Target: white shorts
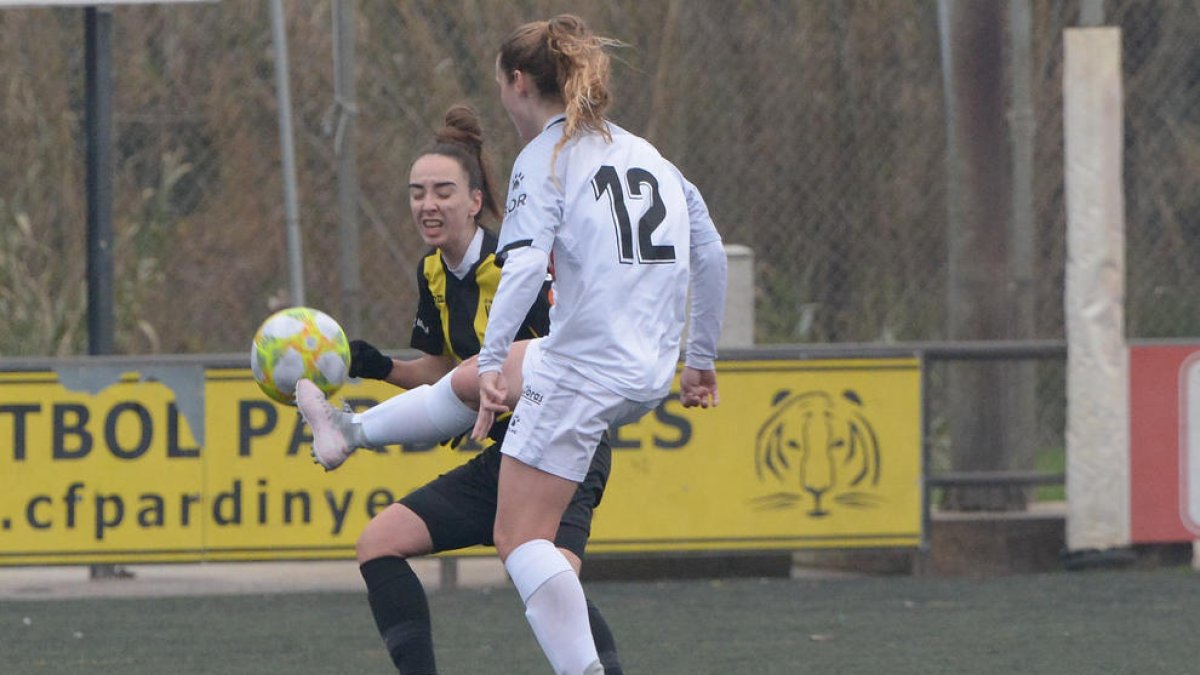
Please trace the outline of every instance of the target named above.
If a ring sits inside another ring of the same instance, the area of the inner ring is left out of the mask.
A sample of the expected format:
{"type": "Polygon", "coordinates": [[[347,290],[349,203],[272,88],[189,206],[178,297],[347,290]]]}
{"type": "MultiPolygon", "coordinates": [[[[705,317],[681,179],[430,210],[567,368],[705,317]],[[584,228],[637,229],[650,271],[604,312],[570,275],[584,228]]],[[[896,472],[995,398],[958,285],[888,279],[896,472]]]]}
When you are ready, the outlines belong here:
{"type": "Polygon", "coordinates": [[[544,353],[539,339],[529,342],[522,364],[523,385],[521,397],[513,412],[501,450],[505,454],[539,470],[577,482],[585,478],[601,436],[610,427],[635,421],[657,406],[658,401],[632,401],[599,386],[574,370],[565,362],[544,353]]]}

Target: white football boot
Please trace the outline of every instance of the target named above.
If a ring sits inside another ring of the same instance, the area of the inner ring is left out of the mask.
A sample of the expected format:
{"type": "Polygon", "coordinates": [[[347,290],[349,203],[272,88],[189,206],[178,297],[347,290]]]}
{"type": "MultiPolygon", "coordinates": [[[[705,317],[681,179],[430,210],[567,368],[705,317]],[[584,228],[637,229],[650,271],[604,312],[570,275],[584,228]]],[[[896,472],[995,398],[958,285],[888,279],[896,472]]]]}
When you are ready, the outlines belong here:
{"type": "Polygon", "coordinates": [[[360,423],[354,421],[352,412],[336,410],[327,400],[323,392],[312,382],[306,379],[302,379],[297,382],[295,393],[295,400],[300,413],[311,429],[313,436],[310,453],[315,461],[328,471],[335,469],[343,463],[356,449],[367,445],[360,423]]]}

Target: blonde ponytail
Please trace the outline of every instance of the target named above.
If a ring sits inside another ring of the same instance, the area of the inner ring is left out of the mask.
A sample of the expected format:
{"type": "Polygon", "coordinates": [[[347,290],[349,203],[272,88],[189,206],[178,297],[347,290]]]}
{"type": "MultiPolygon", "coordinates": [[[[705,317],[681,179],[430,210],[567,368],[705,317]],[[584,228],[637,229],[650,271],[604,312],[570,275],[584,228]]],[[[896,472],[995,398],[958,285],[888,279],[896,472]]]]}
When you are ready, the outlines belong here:
{"type": "Polygon", "coordinates": [[[579,17],[564,13],[547,21],[531,22],[518,28],[502,43],[499,60],[504,72],[521,71],[531,76],[541,96],[561,101],[566,109],[566,123],[563,136],[555,147],[555,157],[564,144],[581,133],[598,133],[608,141],[612,141],[605,116],[613,100],[609,86],[611,60],[605,48],[624,46],[620,41],[595,35],[579,17]]]}

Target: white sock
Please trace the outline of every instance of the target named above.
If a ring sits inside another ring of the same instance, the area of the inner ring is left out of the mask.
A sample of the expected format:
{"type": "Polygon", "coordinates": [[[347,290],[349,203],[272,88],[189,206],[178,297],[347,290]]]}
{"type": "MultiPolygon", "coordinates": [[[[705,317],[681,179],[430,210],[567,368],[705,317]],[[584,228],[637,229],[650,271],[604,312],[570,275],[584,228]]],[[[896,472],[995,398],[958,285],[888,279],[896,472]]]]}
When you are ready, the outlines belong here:
{"type": "Polygon", "coordinates": [[[432,386],[422,385],[386,400],[355,416],[355,421],[361,424],[364,438],[372,447],[398,443],[435,443],[449,439],[472,428],[478,413],[458,399],[451,386],[452,373],[448,373],[432,386]]]}
{"type": "Polygon", "coordinates": [[[585,596],[578,578],[566,559],[549,540],[540,539],[527,542],[513,550],[504,563],[526,607],[526,617],[541,647],[557,675],[580,675],[599,660],[591,633],[585,596]]]}

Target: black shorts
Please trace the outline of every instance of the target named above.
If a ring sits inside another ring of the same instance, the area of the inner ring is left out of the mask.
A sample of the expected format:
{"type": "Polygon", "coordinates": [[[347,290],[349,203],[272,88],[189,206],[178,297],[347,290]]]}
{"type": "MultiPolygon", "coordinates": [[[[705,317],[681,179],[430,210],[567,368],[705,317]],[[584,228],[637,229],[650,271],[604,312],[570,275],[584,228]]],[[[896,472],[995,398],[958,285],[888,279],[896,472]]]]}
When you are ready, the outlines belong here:
{"type": "MultiPolygon", "coordinates": [[[[494,546],[493,529],[497,506],[497,494],[501,452],[497,442],[462,465],[442,475],[398,500],[424,520],[431,536],[434,553],[479,545],[494,546]]],[[[605,436],[597,447],[592,463],[584,480],[578,487],[562,518],[555,540],[556,546],[572,551],[582,559],[590,533],[593,510],[600,504],[611,468],[611,449],[605,436]]]]}

